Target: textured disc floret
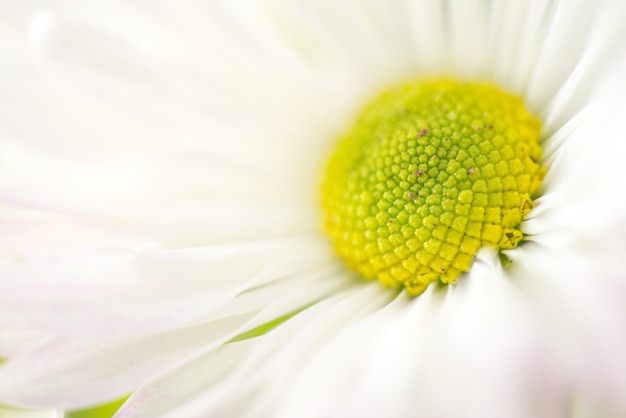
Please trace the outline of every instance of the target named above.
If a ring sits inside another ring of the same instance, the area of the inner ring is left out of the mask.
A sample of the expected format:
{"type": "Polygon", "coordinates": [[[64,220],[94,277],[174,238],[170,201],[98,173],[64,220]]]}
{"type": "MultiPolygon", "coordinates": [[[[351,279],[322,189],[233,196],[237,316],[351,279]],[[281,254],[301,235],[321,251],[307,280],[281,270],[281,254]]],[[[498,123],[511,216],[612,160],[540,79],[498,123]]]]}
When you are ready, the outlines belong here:
{"type": "Polygon", "coordinates": [[[340,141],[329,163],[322,191],[322,200],[325,211],[325,228],[332,238],[336,250],[346,261],[347,265],[369,279],[377,279],[387,286],[404,286],[411,294],[419,294],[432,282],[453,283],[471,267],[474,257],[482,247],[491,247],[497,250],[516,248],[524,236],[519,228],[522,219],[534,206],[533,200],[545,173],[539,162],[542,150],[539,144],[540,122],[526,111],[520,98],[509,95],[492,86],[444,81],[411,84],[384,94],[367,106],[347,136],[340,141]]]}

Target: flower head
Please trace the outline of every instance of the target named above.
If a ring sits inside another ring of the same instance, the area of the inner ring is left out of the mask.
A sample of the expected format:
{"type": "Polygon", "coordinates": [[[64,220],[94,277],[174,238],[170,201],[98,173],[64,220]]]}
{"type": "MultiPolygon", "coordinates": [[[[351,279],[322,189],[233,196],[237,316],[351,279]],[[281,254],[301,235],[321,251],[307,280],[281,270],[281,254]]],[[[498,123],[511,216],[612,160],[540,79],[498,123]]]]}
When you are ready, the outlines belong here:
{"type": "Polygon", "coordinates": [[[9,359],[0,369],[0,402],[18,406],[80,409],[130,395],[117,417],[194,416],[358,417],[471,416],[539,417],[625,415],[626,271],[623,265],[625,214],[623,88],[626,7],[619,1],[454,1],[320,2],[301,3],[274,1],[159,4],[136,2],[17,3],[1,5],[2,50],[10,59],[0,68],[0,198],[3,220],[0,284],[0,356],[9,359]],[[424,80],[440,80],[435,92],[398,110],[396,95],[359,119],[363,107],[384,91],[417,81],[428,91],[424,80]],[[471,119],[443,126],[433,115],[440,86],[475,86],[443,105],[466,109],[471,119]],[[498,188],[488,170],[494,147],[505,162],[498,188]],[[499,117],[477,125],[476,109],[488,104],[499,117]],[[394,160],[403,146],[417,152],[416,160],[394,160]],[[436,231],[448,212],[455,214],[441,239],[436,231]],[[454,239],[454,222],[464,222],[462,235],[454,239]]]}

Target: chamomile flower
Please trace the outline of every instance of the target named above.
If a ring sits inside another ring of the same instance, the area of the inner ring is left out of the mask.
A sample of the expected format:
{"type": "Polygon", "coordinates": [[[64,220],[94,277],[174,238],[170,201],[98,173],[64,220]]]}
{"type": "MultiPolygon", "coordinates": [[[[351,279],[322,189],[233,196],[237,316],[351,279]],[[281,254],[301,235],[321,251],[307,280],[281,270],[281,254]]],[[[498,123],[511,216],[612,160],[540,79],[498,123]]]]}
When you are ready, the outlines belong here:
{"type": "Polygon", "coordinates": [[[317,1],[296,3],[276,0],[236,2],[38,2],[0,3],[0,50],[6,58],[0,70],[0,197],[2,219],[0,287],[0,356],[9,360],[0,368],[0,402],[18,407],[78,410],[131,395],[115,416],[124,417],[486,417],[617,417],[626,414],[626,270],[622,259],[626,246],[626,178],[620,170],[626,155],[625,135],[626,5],[619,1],[317,1]]]}

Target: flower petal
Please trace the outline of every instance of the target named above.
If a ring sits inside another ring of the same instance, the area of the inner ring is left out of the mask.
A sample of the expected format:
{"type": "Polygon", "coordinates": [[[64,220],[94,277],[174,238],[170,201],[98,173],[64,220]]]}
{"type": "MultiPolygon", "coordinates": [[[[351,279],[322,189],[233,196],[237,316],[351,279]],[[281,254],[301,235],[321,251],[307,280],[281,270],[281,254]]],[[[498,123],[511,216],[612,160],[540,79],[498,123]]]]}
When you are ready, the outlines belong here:
{"type": "MultiPolygon", "coordinates": [[[[329,261],[332,255],[318,239],[294,238],[244,244],[237,244],[181,250],[166,250],[145,246],[135,252],[121,251],[82,252],[56,255],[30,262],[17,263],[6,267],[0,280],[0,323],[8,327],[83,336],[105,334],[111,337],[135,334],[143,334],[171,328],[207,317],[242,292],[290,276],[314,271],[315,266],[329,261]]],[[[308,303],[343,282],[332,278],[327,281],[320,279],[318,290],[311,292],[308,303]]]]}
{"type": "Polygon", "coordinates": [[[90,406],[122,397],[138,386],[184,358],[228,338],[232,338],[234,331],[248,320],[253,314],[232,317],[189,328],[183,328],[155,335],[116,341],[105,338],[81,339],[57,338],[15,359],[0,369],[0,397],[10,403],[23,406],[38,407],[54,405],[70,409],[90,406]]]}
{"type": "Polygon", "coordinates": [[[207,354],[137,391],[120,411],[118,416],[133,417],[156,415],[197,417],[209,415],[239,416],[248,408],[262,415],[276,406],[274,397],[254,397],[261,388],[279,392],[284,390],[290,381],[285,374],[298,373],[298,368],[283,368],[283,362],[290,364],[302,364],[316,349],[318,345],[360,314],[376,309],[390,297],[390,293],[382,294],[376,283],[359,285],[330,297],[298,314],[267,334],[249,341],[250,346],[246,350],[251,350],[242,361],[222,379],[216,380],[211,371],[218,367],[219,355],[207,354]]]}
{"type": "Polygon", "coordinates": [[[537,381],[535,373],[542,368],[545,357],[538,328],[519,299],[520,294],[507,283],[501,272],[478,265],[457,287],[442,291],[429,290],[417,299],[364,319],[328,342],[309,363],[303,366],[294,385],[282,399],[279,416],[291,416],[298,411],[299,416],[355,416],[374,417],[384,415],[403,417],[420,416],[510,416],[514,417],[549,416],[561,407],[558,387],[549,389],[550,399],[544,399],[541,391],[554,382],[537,381]]]}

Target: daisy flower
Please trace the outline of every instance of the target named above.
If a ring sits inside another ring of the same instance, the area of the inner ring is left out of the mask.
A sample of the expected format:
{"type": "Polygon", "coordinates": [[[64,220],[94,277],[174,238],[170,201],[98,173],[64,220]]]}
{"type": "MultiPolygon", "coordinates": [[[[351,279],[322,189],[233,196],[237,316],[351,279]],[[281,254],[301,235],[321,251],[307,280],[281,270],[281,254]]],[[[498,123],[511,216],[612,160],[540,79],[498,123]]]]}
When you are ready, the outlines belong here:
{"type": "Polygon", "coordinates": [[[626,415],[626,273],[623,258],[626,249],[625,140],[626,6],[623,1],[547,0],[492,2],[483,0],[329,1],[289,2],[280,0],[228,2],[26,1],[0,3],[0,216],[0,358],[0,403],[17,407],[74,411],[129,397],[115,417],[620,417],[626,415]]]}

